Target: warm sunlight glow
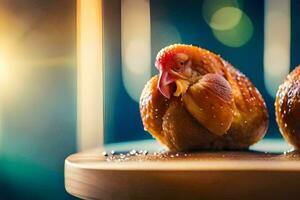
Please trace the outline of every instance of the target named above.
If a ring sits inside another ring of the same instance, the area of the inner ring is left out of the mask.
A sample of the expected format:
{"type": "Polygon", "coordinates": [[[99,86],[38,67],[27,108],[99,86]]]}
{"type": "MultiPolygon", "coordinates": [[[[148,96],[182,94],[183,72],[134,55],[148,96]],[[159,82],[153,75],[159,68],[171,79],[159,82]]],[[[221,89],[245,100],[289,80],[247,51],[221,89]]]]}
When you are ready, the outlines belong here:
{"type": "MultiPolygon", "coordinates": [[[[0,95],[0,141],[2,138],[3,133],[2,124],[3,124],[2,117],[2,108],[3,104],[2,99],[3,101],[3,95],[5,95],[4,91],[6,87],[5,85],[7,85],[8,77],[7,66],[5,62],[3,57],[0,56],[0,92],[1,90],[0,95]]],[[[0,142],[0,144],[0,155],[1,153],[1,149],[2,147],[0,142]]]]}
{"type": "MultiPolygon", "coordinates": [[[[2,92],[3,94],[3,91],[7,85],[8,79],[9,81],[9,76],[8,67],[6,62],[3,57],[0,56],[0,89],[2,92]]],[[[1,98],[1,93],[0,96],[1,98]]]]}
{"type": "Polygon", "coordinates": [[[77,73],[78,75],[77,79],[78,101],[78,136],[77,138],[79,150],[89,149],[90,148],[101,145],[103,142],[103,93],[102,60],[102,0],[77,0],[77,23],[78,31],[77,29],[78,59],[78,69],[77,73]]]}
{"type": "Polygon", "coordinates": [[[5,63],[3,58],[0,56],[0,78],[1,76],[0,81],[2,77],[4,72],[5,67],[5,63]]]}

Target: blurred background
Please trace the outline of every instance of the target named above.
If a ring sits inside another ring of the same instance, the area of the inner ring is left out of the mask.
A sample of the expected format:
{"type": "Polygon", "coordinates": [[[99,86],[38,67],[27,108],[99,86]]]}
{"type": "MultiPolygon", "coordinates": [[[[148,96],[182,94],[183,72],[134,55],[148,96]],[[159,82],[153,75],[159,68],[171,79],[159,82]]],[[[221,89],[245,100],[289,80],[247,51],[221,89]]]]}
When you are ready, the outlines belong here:
{"type": "MultiPolygon", "coordinates": [[[[64,160],[68,155],[77,151],[83,137],[90,137],[79,124],[85,108],[77,105],[77,99],[83,99],[80,105],[93,97],[80,92],[91,89],[83,86],[92,77],[99,80],[100,85],[94,87],[103,96],[96,104],[103,106],[103,120],[93,134],[98,134],[105,143],[111,143],[152,138],[143,129],[139,114],[138,100],[141,90],[148,79],[157,72],[153,64],[156,54],[162,47],[175,43],[183,43],[197,45],[219,54],[248,76],[257,87],[264,97],[270,113],[270,126],[266,137],[273,138],[281,137],[274,118],[274,99],[278,86],[289,72],[299,63],[300,23],[299,19],[300,0],[186,0],[90,0],[86,1],[74,0],[0,0],[0,199],[72,199],[64,190],[63,174],[64,160]],[[92,65],[102,64],[99,74],[83,70],[92,65]],[[100,16],[99,33],[88,22],[100,16]],[[84,33],[92,41],[85,47],[84,33]],[[101,58],[101,62],[92,63],[90,59],[101,58]],[[101,42],[92,39],[101,34],[101,42]],[[83,7],[90,15],[82,15],[83,7]],[[102,55],[93,53],[96,48],[102,55]],[[88,26],[83,29],[82,22],[88,26]],[[78,66],[78,55],[81,59],[78,66]],[[77,22],[81,21],[80,28],[77,22]]],[[[88,125],[95,122],[88,118],[88,125]]],[[[95,108],[94,113],[100,111],[95,108]]]]}

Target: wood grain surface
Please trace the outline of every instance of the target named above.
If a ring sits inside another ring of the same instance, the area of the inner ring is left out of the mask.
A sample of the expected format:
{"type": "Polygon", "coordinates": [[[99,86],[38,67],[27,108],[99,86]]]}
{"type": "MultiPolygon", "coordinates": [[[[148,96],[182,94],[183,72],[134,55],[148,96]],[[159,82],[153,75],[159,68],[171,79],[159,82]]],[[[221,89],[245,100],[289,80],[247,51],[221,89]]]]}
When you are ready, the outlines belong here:
{"type": "Polygon", "coordinates": [[[67,191],[71,194],[80,198],[87,199],[266,199],[270,198],[274,199],[297,198],[300,184],[300,153],[296,151],[284,153],[269,153],[254,151],[237,151],[185,153],[151,152],[143,150],[126,151],[113,153],[109,152],[103,153],[103,148],[92,150],[75,154],[68,157],[65,162],[65,186],[67,191]]]}

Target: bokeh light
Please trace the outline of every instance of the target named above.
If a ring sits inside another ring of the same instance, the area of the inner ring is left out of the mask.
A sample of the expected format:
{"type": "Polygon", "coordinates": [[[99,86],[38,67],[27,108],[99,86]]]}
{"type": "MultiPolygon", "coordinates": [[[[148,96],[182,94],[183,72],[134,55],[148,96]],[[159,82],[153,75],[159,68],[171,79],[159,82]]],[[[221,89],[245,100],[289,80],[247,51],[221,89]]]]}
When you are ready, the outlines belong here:
{"type": "Polygon", "coordinates": [[[217,40],[224,44],[225,45],[231,47],[240,47],[244,45],[250,40],[253,35],[253,26],[252,22],[245,12],[244,14],[241,10],[242,16],[237,25],[227,30],[222,30],[212,29],[213,33],[217,40]]]}
{"type": "Polygon", "coordinates": [[[213,16],[217,11],[225,7],[239,8],[241,9],[243,5],[243,1],[233,0],[204,0],[203,2],[202,9],[202,13],[203,17],[207,24],[210,24],[213,16]]]}
{"type": "Polygon", "coordinates": [[[210,27],[216,30],[227,30],[232,28],[236,26],[240,21],[242,17],[243,13],[240,9],[233,7],[224,7],[218,10],[213,14],[209,23],[210,27]]]}
{"type": "Polygon", "coordinates": [[[213,34],[218,41],[227,46],[232,47],[240,47],[246,44],[251,38],[253,34],[253,25],[251,20],[246,13],[244,13],[242,9],[243,5],[243,0],[228,0],[220,1],[214,0],[208,1],[210,0],[204,0],[202,7],[202,11],[203,17],[206,22],[212,30],[213,34]]]}
{"type": "Polygon", "coordinates": [[[266,0],[265,3],[265,15],[264,48],[264,80],[266,88],[270,96],[275,97],[278,87],[283,81],[289,72],[290,68],[290,64],[291,28],[291,2],[288,0],[283,1],[277,0],[266,0]]]}
{"type": "Polygon", "coordinates": [[[131,98],[137,102],[139,101],[140,95],[145,84],[150,78],[151,74],[151,48],[150,13],[150,5],[149,0],[144,1],[136,0],[123,0],[121,4],[121,24],[122,66],[122,73],[124,85],[128,94],[131,98]]]}

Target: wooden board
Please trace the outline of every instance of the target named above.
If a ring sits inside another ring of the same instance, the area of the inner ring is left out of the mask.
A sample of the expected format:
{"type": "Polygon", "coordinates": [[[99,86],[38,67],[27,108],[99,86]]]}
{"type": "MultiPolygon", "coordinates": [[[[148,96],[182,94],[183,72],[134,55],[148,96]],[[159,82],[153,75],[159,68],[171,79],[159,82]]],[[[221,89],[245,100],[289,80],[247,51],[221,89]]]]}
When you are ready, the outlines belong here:
{"type": "MultiPolygon", "coordinates": [[[[67,191],[71,194],[78,197],[86,199],[222,199],[226,198],[233,199],[263,199],[267,198],[278,199],[297,197],[299,196],[300,178],[300,153],[296,151],[271,153],[267,152],[255,151],[229,152],[231,151],[219,152],[175,153],[160,152],[153,151],[129,152],[123,147],[121,152],[103,154],[103,148],[96,149],[75,154],[68,157],[65,162],[65,186],[67,191]]],[[[105,150],[112,150],[108,148],[105,150]]]]}

